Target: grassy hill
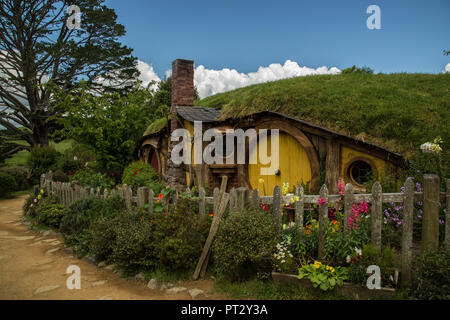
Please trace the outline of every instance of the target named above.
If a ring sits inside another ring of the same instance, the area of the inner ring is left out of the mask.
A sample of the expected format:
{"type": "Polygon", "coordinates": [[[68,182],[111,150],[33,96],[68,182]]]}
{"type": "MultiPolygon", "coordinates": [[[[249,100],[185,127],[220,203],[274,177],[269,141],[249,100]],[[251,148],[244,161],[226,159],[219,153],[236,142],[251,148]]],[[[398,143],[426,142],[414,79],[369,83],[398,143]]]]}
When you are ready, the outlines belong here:
{"type": "Polygon", "coordinates": [[[419,145],[440,136],[444,141],[443,148],[447,159],[450,143],[450,74],[343,74],[335,76],[325,75],[299,77],[250,86],[212,96],[196,102],[196,105],[202,106],[222,108],[224,117],[237,117],[261,111],[274,111],[286,114],[368,142],[376,144],[402,154],[407,158],[417,152],[419,145]]]}

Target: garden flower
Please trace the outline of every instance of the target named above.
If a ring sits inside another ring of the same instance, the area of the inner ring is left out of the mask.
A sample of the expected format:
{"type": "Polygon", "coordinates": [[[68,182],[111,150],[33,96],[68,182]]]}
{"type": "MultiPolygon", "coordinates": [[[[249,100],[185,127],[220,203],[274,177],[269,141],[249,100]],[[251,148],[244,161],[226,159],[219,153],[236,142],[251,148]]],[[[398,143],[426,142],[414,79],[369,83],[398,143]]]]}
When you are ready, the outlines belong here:
{"type": "Polygon", "coordinates": [[[42,188],[40,191],[41,194],[44,194],[44,190],[42,188]]]}
{"type": "Polygon", "coordinates": [[[289,184],[288,182],[284,182],[282,188],[282,194],[285,195],[289,192],[289,184]]]}
{"type": "Polygon", "coordinates": [[[42,198],[41,194],[40,196],[39,194],[37,198],[40,200],[42,198]]]}
{"type": "Polygon", "coordinates": [[[163,198],[163,194],[161,192],[160,194],[159,192],[158,199],[162,199],[163,198]]]}
{"type": "Polygon", "coordinates": [[[214,217],[214,213],[211,211],[209,214],[210,217],[214,217]]]}
{"type": "Polygon", "coordinates": [[[345,185],[343,181],[342,180],[341,178],[338,183],[338,190],[339,194],[343,195],[345,191],[345,185]]]}
{"type": "Polygon", "coordinates": [[[264,179],[261,178],[258,180],[260,184],[263,184],[264,183],[264,179]]]}
{"type": "Polygon", "coordinates": [[[134,175],[137,175],[137,172],[135,170],[134,175]]]}
{"type": "Polygon", "coordinates": [[[318,205],[321,206],[325,204],[326,204],[326,200],[323,198],[319,198],[318,201],[318,205]]]}

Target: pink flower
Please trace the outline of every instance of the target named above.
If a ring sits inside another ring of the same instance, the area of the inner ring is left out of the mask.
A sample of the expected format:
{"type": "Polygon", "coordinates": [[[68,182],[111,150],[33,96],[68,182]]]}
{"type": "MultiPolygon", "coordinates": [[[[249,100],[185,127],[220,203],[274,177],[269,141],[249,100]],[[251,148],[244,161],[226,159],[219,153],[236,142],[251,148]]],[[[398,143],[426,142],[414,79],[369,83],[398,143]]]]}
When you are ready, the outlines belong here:
{"type": "Polygon", "coordinates": [[[343,181],[341,180],[339,180],[338,185],[338,190],[339,194],[343,195],[345,191],[345,185],[343,181]]]}
{"type": "Polygon", "coordinates": [[[319,198],[318,201],[318,205],[321,206],[327,203],[327,201],[323,198],[319,198]]]}

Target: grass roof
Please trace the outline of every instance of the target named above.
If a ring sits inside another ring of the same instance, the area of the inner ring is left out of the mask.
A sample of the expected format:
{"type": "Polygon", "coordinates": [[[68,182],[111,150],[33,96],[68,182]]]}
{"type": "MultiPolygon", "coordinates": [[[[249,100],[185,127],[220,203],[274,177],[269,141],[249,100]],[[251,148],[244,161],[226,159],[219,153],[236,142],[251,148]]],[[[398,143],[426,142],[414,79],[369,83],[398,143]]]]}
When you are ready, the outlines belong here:
{"type": "Polygon", "coordinates": [[[161,118],[154,121],[148,126],[143,135],[144,136],[145,136],[157,133],[163,129],[167,126],[168,120],[165,116],[164,118],[161,118]]]}
{"type": "Polygon", "coordinates": [[[373,143],[403,155],[407,158],[418,151],[421,144],[440,136],[444,141],[443,145],[444,153],[448,154],[450,135],[450,74],[343,74],[339,75],[322,75],[299,77],[254,85],[215,95],[196,102],[200,106],[223,108],[222,117],[239,117],[262,111],[273,111],[283,113],[367,142],[373,143]]]}

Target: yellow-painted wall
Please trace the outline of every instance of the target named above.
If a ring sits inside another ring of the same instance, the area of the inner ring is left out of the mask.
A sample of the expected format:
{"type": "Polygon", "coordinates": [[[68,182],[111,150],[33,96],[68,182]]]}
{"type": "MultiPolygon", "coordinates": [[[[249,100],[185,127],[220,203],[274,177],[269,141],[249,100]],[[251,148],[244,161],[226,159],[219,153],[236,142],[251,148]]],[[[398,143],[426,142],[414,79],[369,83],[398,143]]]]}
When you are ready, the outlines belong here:
{"type": "MultiPolygon", "coordinates": [[[[345,146],[341,146],[341,177],[345,178],[346,176],[344,171],[346,167],[349,163],[353,162],[353,159],[358,158],[364,158],[369,159],[376,168],[377,172],[376,173],[379,181],[381,176],[385,174],[386,164],[385,160],[381,159],[365,153],[361,152],[345,146]]],[[[345,182],[351,182],[350,180],[345,182]]]]}
{"type": "MultiPolygon", "coordinates": [[[[294,186],[297,186],[303,183],[305,184],[311,180],[311,172],[310,161],[304,149],[296,139],[290,135],[280,131],[279,136],[279,151],[280,155],[279,160],[279,165],[280,175],[260,176],[260,167],[269,167],[269,165],[263,165],[259,163],[259,156],[258,159],[258,164],[249,165],[249,178],[252,188],[258,188],[261,195],[264,195],[263,186],[257,181],[261,178],[263,179],[266,192],[266,195],[272,195],[274,187],[277,185],[282,186],[284,182],[288,182],[290,188],[289,192],[294,192],[294,186]]],[[[270,135],[267,142],[268,156],[270,156],[271,144],[270,135]]],[[[257,150],[252,151],[257,153],[257,150]]]]}

